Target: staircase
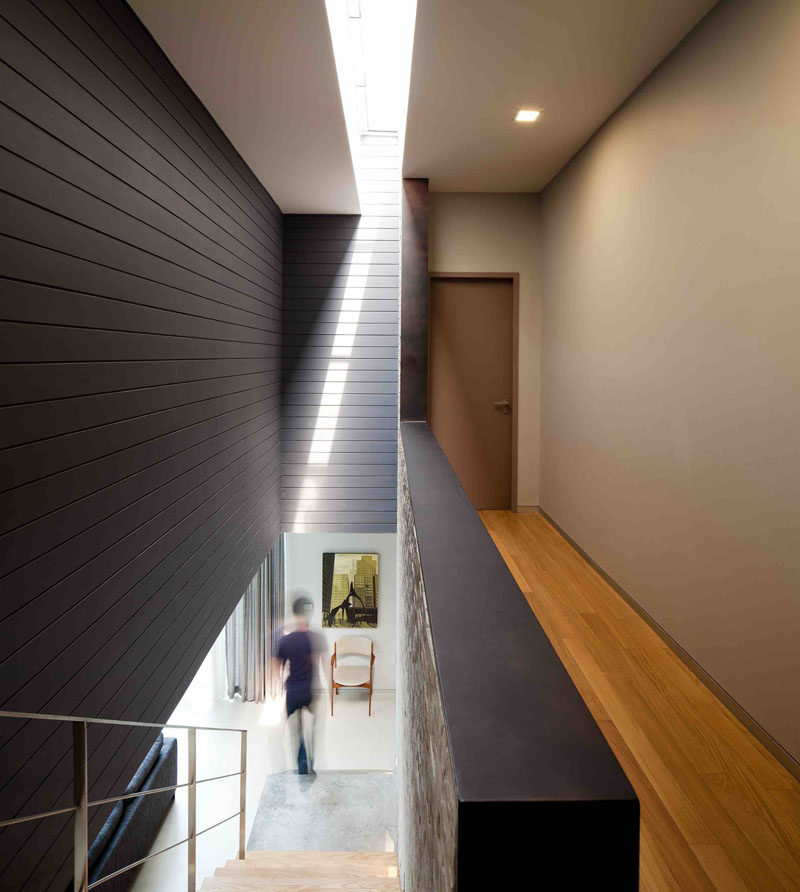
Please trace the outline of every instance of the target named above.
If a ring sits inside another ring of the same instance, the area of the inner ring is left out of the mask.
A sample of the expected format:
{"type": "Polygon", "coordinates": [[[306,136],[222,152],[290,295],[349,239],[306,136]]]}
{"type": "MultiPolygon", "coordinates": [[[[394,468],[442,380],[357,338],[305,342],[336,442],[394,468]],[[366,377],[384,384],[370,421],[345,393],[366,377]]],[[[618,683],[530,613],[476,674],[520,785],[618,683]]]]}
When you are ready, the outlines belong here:
{"type": "Polygon", "coordinates": [[[400,892],[397,855],[393,853],[359,852],[324,852],[246,851],[244,860],[229,860],[224,867],[217,868],[214,876],[205,879],[200,892],[230,892],[234,890],[263,890],[273,892],[400,892]]]}

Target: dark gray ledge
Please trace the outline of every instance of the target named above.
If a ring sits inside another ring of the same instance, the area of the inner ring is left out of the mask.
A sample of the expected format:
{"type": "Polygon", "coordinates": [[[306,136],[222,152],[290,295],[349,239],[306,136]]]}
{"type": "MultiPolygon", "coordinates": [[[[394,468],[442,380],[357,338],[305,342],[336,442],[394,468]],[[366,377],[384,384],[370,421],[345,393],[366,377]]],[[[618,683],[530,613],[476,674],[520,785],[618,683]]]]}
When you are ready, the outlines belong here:
{"type": "Polygon", "coordinates": [[[618,890],[638,887],[639,804],[635,792],[448,463],[425,422],[401,422],[401,437],[459,805],[458,888],[471,888],[467,880],[480,850],[491,859],[485,847],[527,842],[538,851],[547,850],[540,879],[550,876],[582,882],[588,876],[613,880],[618,890]]]}

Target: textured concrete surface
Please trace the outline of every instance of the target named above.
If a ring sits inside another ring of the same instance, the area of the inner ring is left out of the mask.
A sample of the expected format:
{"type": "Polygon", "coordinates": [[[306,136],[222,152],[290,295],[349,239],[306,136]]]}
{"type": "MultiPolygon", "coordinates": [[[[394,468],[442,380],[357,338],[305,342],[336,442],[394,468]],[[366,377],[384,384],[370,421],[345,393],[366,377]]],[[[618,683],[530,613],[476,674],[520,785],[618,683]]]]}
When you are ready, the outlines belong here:
{"type": "Polygon", "coordinates": [[[398,552],[399,585],[398,590],[397,715],[398,739],[399,844],[400,877],[404,892],[449,892],[456,889],[457,824],[458,804],[433,647],[404,459],[401,445],[399,461],[398,552]]]}
{"type": "Polygon", "coordinates": [[[319,771],[315,777],[299,776],[294,771],[271,775],[266,780],[247,847],[250,851],[391,851],[396,848],[397,832],[397,798],[395,778],[393,772],[361,771],[319,771]]]}

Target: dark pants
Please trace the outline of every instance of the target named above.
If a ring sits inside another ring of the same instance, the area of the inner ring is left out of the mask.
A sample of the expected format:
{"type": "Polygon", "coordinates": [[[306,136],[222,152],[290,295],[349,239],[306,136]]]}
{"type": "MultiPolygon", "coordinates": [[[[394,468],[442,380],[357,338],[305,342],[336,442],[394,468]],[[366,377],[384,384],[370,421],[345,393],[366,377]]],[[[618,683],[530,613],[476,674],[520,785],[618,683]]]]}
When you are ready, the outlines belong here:
{"type": "Polygon", "coordinates": [[[307,774],[313,770],[313,749],[315,722],[314,704],[312,695],[307,692],[293,692],[287,690],[286,701],[287,718],[291,735],[293,752],[297,752],[298,768],[298,774],[307,774]],[[309,734],[304,733],[302,715],[302,709],[307,709],[311,717],[311,730],[309,734]]]}

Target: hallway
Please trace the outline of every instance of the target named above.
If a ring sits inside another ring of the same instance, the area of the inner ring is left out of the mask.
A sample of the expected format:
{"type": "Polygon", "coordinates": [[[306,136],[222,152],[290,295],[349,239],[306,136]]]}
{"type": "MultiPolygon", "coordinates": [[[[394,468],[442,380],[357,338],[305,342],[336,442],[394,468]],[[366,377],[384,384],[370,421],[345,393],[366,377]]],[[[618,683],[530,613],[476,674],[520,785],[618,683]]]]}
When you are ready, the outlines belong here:
{"type": "Polygon", "coordinates": [[[480,511],[480,516],[637,792],[641,805],[640,890],[795,890],[800,888],[800,785],[695,676],[634,611],[540,514],[516,514],[506,511],[480,511]]]}

